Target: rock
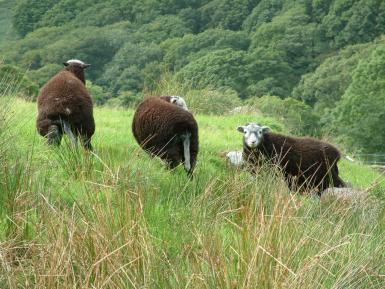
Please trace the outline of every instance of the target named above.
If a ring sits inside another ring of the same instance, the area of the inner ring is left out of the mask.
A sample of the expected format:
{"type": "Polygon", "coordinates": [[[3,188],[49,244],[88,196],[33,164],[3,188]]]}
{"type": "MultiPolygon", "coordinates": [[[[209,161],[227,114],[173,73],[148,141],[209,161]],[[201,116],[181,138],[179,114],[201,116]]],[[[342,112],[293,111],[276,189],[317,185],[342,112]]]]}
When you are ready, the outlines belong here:
{"type": "Polygon", "coordinates": [[[354,200],[363,199],[367,197],[367,192],[351,188],[338,188],[332,187],[334,188],[329,188],[323,191],[321,197],[321,201],[323,201],[331,199],[352,200],[354,200]]]}

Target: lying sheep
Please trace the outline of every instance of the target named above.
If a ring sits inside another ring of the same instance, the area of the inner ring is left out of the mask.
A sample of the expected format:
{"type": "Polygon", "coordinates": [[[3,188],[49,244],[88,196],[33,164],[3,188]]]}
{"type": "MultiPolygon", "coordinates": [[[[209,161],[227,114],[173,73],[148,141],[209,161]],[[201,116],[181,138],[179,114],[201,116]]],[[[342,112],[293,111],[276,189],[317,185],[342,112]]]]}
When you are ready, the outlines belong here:
{"type": "Polygon", "coordinates": [[[150,97],[140,103],[134,115],[132,126],[133,135],[138,143],[144,150],[152,155],[158,156],[167,163],[170,169],[174,168],[178,165],[183,162],[186,172],[191,175],[195,167],[198,151],[198,126],[192,114],[186,110],[187,108],[183,99],[179,97],[178,103],[172,102],[173,97],[150,97]]]}
{"type": "Polygon", "coordinates": [[[248,164],[253,173],[261,163],[263,159],[277,164],[281,167],[290,188],[295,190],[316,189],[319,193],[327,188],[332,186],[339,187],[343,187],[344,183],[338,175],[338,170],[337,163],[340,158],[340,153],[335,147],[327,143],[311,138],[296,138],[270,132],[268,127],[258,125],[253,123],[238,127],[237,130],[244,134],[243,139],[243,158],[248,164]]]}
{"type": "Polygon", "coordinates": [[[220,152],[218,155],[226,161],[226,165],[230,168],[242,169],[244,164],[243,159],[243,152],[241,151],[222,151],[224,152],[220,152]]]}
{"type": "Polygon", "coordinates": [[[39,134],[47,138],[48,144],[53,144],[60,145],[63,133],[67,134],[74,145],[77,145],[77,136],[79,136],[84,147],[91,150],[92,149],[91,138],[95,130],[95,125],[93,115],[93,104],[90,96],[85,86],[85,80],[84,69],[90,66],[79,60],[70,60],[64,63],[65,68],[52,78],[42,87],[37,100],[38,109],[37,124],[37,129],[39,134]]]}

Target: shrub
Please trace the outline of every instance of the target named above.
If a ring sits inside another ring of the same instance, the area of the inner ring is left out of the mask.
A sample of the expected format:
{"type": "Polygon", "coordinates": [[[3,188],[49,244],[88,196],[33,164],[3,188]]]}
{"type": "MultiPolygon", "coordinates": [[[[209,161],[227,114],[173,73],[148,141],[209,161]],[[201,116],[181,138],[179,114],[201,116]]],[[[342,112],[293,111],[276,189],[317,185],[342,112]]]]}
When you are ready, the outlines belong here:
{"type": "Polygon", "coordinates": [[[86,86],[91,96],[95,105],[103,105],[110,97],[109,93],[105,92],[101,86],[95,84],[88,80],[86,83],[86,86]]]}
{"type": "Polygon", "coordinates": [[[25,72],[18,68],[14,66],[6,64],[0,64],[0,81],[4,84],[2,89],[4,90],[2,94],[14,94],[27,100],[35,100],[38,94],[39,89],[37,84],[27,77],[25,72]]]}
{"type": "Polygon", "coordinates": [[[111,98],[106,101],[106,105],[110,107],[122,107],[126,108],[135,107],[139,104],[139,102],[143,100],[143,94],[141,93],[135,93],[131,91],[122,91],[117,97],[111,98]]]}
{"type": "Polygon", "coordinates": [[[269,116],[273,117],[282,122],[294,133],[297,133],[303,135],[315,135],[319,133],[317,126],[319,120],[318,116],[313,113],[311,107],[307,105],[302,102],[289,97],[285,99],[281,99],[275,96],[264,96],[260,98],[252,98],[247,101],[251,106],[256,106],[265,114],[269,116]]]}
{"type": "Polygon", "coordinates": [[[193,113],[208,114],[221,115],[227,113],[236,107],[241,105],[241,102],[236,91],[229,88],[224,90],[205,89],[199,90],[191,90],[187,92],[184,96],[189,108],[193,113]]]}

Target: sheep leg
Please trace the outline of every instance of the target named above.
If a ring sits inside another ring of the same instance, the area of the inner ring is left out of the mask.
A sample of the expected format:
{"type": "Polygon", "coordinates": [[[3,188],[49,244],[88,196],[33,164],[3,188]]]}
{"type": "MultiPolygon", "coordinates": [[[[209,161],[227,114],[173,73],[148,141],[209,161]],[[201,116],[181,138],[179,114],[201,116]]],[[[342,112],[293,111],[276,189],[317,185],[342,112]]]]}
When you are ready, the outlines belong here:
{"type": "Polygon", "coordinates": [[[183,144],[184,158],[184,165],[185,169],[189,174],[191,170],[190,153],[190,143],[191,133],[187,132],[185,133],[187,134],[182,135],[183,144]]]}
{"type": "Polygon", "coordinates": [[[61,142],[62,136],[62,132],[58,126],[56,125],[51,125],[48,130],[48,132],[46,136],[48,145],[55,145],[59,146],[61,142]]]}
{"type": "Polygon", "coordinates": [[[76,148],[77,146],[77,139],[73,133],[70,125],[67,120],[62,120],[63,129],[64,131],[68,136],[72,144],[72,146],[76,148]]]}
{"type": "Polygon", "coordinates": [[[332,178],[334,187],[343,188],[343,187],[347,187],[346,183],[339,177],[339,173],[338,169],[337,164],[335,164],[332,169],[332,178]]]}
{"type": "Polygon", "coordinates": [[[94,150],[93,149],[91,142],[91,138],[85,135],[80,135],[81,142],[84,148],[90,151],[94,150]]]}

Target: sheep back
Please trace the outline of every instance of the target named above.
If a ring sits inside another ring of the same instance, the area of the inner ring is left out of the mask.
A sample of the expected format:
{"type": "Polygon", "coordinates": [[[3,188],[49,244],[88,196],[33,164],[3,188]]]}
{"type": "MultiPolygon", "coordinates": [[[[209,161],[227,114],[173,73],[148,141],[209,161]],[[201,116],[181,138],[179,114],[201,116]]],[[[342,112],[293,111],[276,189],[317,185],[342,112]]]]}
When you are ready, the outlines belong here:
{"type": "Polygon", "coordinates": [[[193,115],[189,112],[184,110],[177,106],[170,103],[162,97],[149,97],[140,103],[134,115],[132,126],[132,131],[135,138],[139,145],[147,152],[158,156],[168,162],[172,168],[176,166],[184,160],[183,153],[183,145],[180,137],[188,132],[191,135],[190,140],[190,158],[192,170],[194,168],[198,151],[198,127],[193,115]]]}
{"type": "Polygon", "coordinates": [[[93,107],[92,100],[83,82],[72,73],[68,71],[63,70],[47,82],[42,88],[37,99],[38,105],[37,127],[39,134],[43,136],[47,135],[49,127],[54,124],[58,125],[61,120],[67,120],[76,132],[80,132],[89,137],[93,136],[95,129],[95,125],[93,115],[93,107]]]}

